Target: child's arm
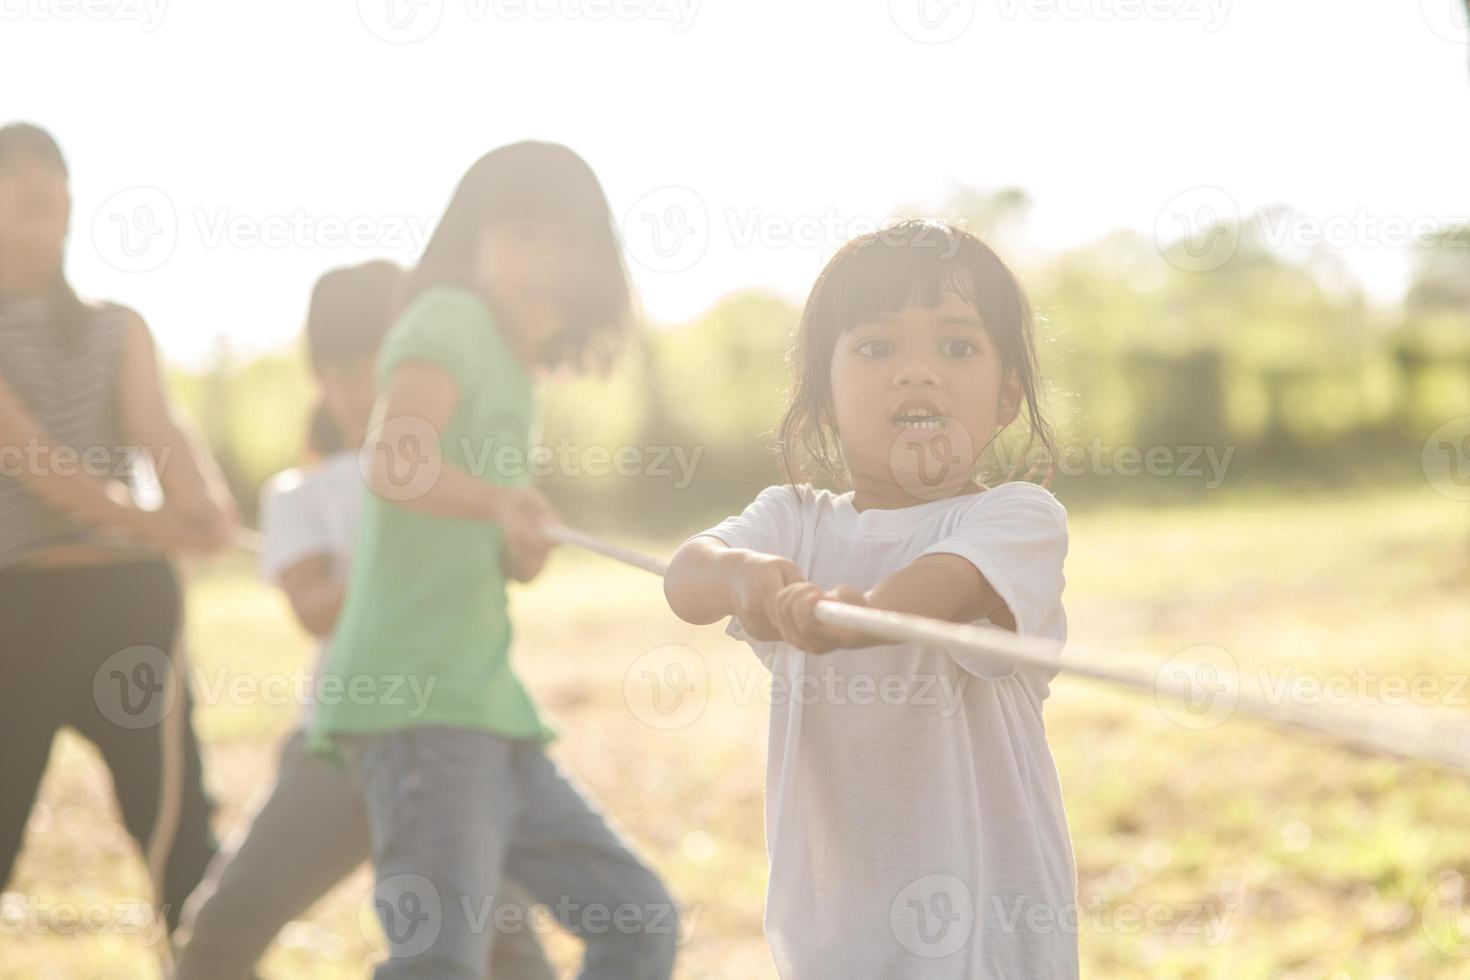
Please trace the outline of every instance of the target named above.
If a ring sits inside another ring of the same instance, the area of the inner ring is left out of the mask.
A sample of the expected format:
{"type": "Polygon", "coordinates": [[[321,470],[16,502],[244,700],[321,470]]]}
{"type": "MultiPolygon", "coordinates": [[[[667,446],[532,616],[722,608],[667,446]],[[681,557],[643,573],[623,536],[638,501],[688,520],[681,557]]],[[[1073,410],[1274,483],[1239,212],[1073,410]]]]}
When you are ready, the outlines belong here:
{"type": "Polygon", "coordinates": [[[841,629],[817,621],[814,607],[819,600],[829,600],[954,622],[968,622],[984,617],[1001,626],[1014,630],[1016,622],[1000,596],[975,566],[960,556],[948,554],[925,554],[865,592],[844,586],[825,592],[809,582],[784,587],[775,598],[775,619],[781,634],[780,638],[808,652],[822,653],[841,648],[851,649],[887,642],[856,631],[841,629]]]}
{"type": "Polygon", "coordinates": [[[664,579],[665,595],[673,612],[687,622],[703,626],[731,615],[738,617],[747,634],[758,640],[783,640],[809,652],[820,653],[839,648],[857,648],[885,641],[818,622],[815,617],[815,602],[825,599],[963,623],[986,616],[1003,625],[1005,605],[975,567],[965,559],[949,554],[924,555],[864,593],[847,586],[825,591],[805,580],[797,566],[788,560],[728,546],[713,536],[701,535],[687,541],[674,555],[664,579]]]}
{"type": "Polygon", "coordinates": [[[713,536],[699,535],[684,543],[674,555],[664,579],[665,595],[673,612],[687,622],[702,626],[732,615],[738,617],[747,634],[758,640],[775,640],[783,637],[775,621],[775,598],[784,588],[807,584],[799,568],[789,560],[729,546],[713,536]]]}
{"type": "Polygon", "coordinates": [[[319,638],[327,637],[334,631],[346,592],[346,582],[335,576],[332,557],[326,554],[314,554],[286,568],[279,574],[278,583],[287,596],[299,623],[311,634],[319,638]]]}
{"type": "Polygon", "coordinates": [[[119,481],[100,478],[77,466],[51,465],[59,446],[0,376],[0,465],[16,477],[37,500],[81,525],[131,536],[163,551],[206,547],[200,529],[168,509],[146,512],[133,504],[127,487],[119,481]],[[41,465],[28,465],[27,456],[33,449],[41,465]]]}
{"type": "Polygon", "coordinates": [[[156,350],[144,321],[130,310],[120,365],[119,408],[120,427],[128,438],[149,451],[164,495],[163,507],[198,526],[206,546],[217,548],[229,545],[239,520],[236,504],[219,469],[202,441],[175,417],[163,390],[156,350]]]}
{"type": "Polygon", "coordinates": [[[544,567],[549,553],[555,542],[549,539],[544,539],[544,544],[533,542],[518,550],[506,549],[502,561],[502,566],[506,575],[515,581],[524,583],[529,582],[538,576],[544,567]]]}
{"type": "Polygon", "coordinates": [[[393,369],[384,393],[383,425],[371,446],[370,488],[381,498],[410,511],[441,517],[499,523],[505,533],[507,570],[535,575],[552,543],[539,529],[557,519],[545,497],[533,489],[494,485],[446,461],[440,451],[439,436],[447,427],[462,396],[452,374],[428,362],[408,361],[393,369]]]}
{"type": "MultiPolygon", "coordinates": [[[[1034,633],[1057,624],[1064,583],[1063,566],[1068,546],[1066,510],[1048,490],[1028,483],[1012,482],[983,492],[966,503],[966,510],[948,536],[925,549],[915,560],[863,593],[848,588],[822,594],[814,588],[792,588],[777,599],[777,619],[788,642],[814,652],[879,643],[877,638],[825,626],[815,620],[815,602],[824,598],[953,622],[967,622],[984,617],[997,626],[1019,633],[1034,633]]],[[[982,676],[1001,676],[1002,668],[966,657],[960,665],[982,676]]]]}

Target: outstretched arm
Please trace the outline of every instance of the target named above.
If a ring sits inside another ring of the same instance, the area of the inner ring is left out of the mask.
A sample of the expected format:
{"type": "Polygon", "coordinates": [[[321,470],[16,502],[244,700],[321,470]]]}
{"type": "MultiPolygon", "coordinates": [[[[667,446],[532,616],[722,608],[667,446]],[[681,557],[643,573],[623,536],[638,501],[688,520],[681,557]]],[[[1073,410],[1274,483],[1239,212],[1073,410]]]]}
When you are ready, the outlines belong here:
{"type": "Polygon", "coordinates": [[[704,625],[732,615],[738,617],[746,632],[756,640],[774,640],[783,638],[774,620],[774,598],[785,587],[806,581],[798,567],[786,559],[731,547],[713,536],[699,535],[684,543],[675,554],[664,578],[665,595],[673,612],[687,622],[704,625]]]}
{"type": "Polygon", "coordinates": [[[815,619],[816,602],[828,600],[958,622],[987,617],[1001,625],[1015,626],[1002,600],[976,568],[962,557],[946,554],[925,555],[865,592],[844,585],[827,591],[806,580],[797,566],[785,559],[729,546],[713,536],[701,535],[687,541],[674,555],[664,579],[665,595],[673,612],[687,622],[703,626],[728,616],[737,616],[748,635],[758,640],[781,640],[813,653],[872,645],[883,641],[858,632],[832,627],[815,619]]]}

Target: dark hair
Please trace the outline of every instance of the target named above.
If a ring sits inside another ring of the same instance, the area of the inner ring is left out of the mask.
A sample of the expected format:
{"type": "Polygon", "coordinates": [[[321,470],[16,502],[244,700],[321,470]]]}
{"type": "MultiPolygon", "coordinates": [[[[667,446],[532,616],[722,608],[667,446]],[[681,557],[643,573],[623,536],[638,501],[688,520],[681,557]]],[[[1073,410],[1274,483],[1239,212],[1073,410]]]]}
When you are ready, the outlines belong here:
{"type": "MultiPolygon", "coordinates": [[[[840,336],[857,325],[916,304],[930,309],[942,304],[944,292],[952,290],[974,305],[1002,358],[1003,376],[1014,370],[1023,390],[1029,435],[1020,460],[1030,458],[1037,441],[1043,450],[1043,460],[1023,473],[1028,478],[1040,474],[1044,483],[1050,478],[1056,459],[1055,436],[1042,412],[1031,308],[1018,281],[997,254],[972,234],[940,222],[910,219],[846,242],[820,273],[805,305],[791,354],[793,385],[791,402],[778,430],[781,466],[788,482],[795,483],[814,465],[818,474],[842,482],[845,474],[835,433],[832,429],[831,360],[840,336]]],[[[1019,465],[1006,478],[1016,479],[1019,465]]]]}
{"type": "MultiPolygon", "coordinates": [[[[328,271],[318,279],[312,291],[305,332],[312,368],[319,374],[326,365],[375,356],[391,324],[407,275],[401,267],[387,260],[375,260],[355,266],[328,271]]],[[[323,457],[347,448],[346,441],[324,401],[319,401],[313,410],[308,430],[308,447],[314,453],[323,457]]]]}
{"type": "Polygon", "coordinates": [[[566,298],[569,326],[541,357],[547,366],[566,364],[604,368],[609,365],[631,323],[631,291],[607,200],[593,171],[578,154],[560,144],[528,141],[503,146],[482,156],[465,172],[411,277],[405,303],[433,285],[453,285],[477,290],[472,267],[482,232],[501,221],[557,222],[587,248],[589,266],[579,271],[577,285],[566,298]]]}
{"type": "Polygon", "coordinates": [[[306,339],[313,368],[319,372],[325,364],[375,355],[392,322],[407,275],[400,266],[388,260],[374,260],[359,265],[332,270],[322,275],[313,287],[306,325],[306,339]]]}
{"type": "Polygon", "coordinates": [[[347,449],[347,439],[333,416],[325,399],[318,399],[312,409],[307,429],[307,456],[320,458],[330,456],[347,449]]]}
{"type": "MultiPolygon", "coordinates": [[[[13,123],[0,127],[0,176],[4,176],[22,161],[38,162],[64,179],[69,179],[69,171],[59,145],[51,135],[40,127],[27,123],[13,123]]],[[[92,308],[79,298],[65,277],[64,269],[59,269],[46,294],[48,316],[51,327],[59,333],[68,346],[75,347],[82,342],[92,308]]]]}

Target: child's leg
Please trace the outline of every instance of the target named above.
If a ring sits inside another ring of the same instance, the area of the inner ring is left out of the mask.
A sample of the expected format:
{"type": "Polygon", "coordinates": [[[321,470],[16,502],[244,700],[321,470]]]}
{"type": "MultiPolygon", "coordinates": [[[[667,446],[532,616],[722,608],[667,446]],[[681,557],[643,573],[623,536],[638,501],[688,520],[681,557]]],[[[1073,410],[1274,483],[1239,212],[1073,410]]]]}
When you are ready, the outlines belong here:
{"type": "Polygon", "coordinates": [[[482,980],[495,935],[495,910],[507,840],[522,809],[521,791],[512,766],[513,743],[480,730],[435,728],[406,730],[351,738],[346,747],[361,780],[371,829],[376,886],[374,902],[389,948],[389,956],[377,967],[376,980],[482,980]]]}
{"type": "Polygon", "coordinates": [[[672,974],[678,936],[678,915],[669,893],[568,777],[533,743],[520,743],[515,750],[516,773],[525,804],[506,853],[506,873],[525,885],[537,901],[545,904],[563,925],[586,942],[582,980],[667,980],[672,974]]]}
{"type": "MultiPolygon", "coordinates": [[[[306,752],[299,730],[284,743],[274,791],[252,818],[246,836],[233,853],[222,855],[188,903],[181,933],[182,950],[176,965],[175,980],[237,980],[248,975],[283,926],[302,913],[370,856],[370,839],[361,789],[352,775],[306,752]]],[[[503,935],[491,953],[490,976],[529,980],[544,980],[556,976],[533,932],[526,930],[503,935]]]]}
{"type": "Polygon", "coordinates": [[[276,783],[269,797],[250,820],[245,837],[232,852],[222,853],[187,903],[180,935],[181,948],[174,980],[237,980],[247,976],[279,931],[366,859],[370,843],[360,793],[352,776],[304,752],[299,730],[283,745],[276,783]]]}

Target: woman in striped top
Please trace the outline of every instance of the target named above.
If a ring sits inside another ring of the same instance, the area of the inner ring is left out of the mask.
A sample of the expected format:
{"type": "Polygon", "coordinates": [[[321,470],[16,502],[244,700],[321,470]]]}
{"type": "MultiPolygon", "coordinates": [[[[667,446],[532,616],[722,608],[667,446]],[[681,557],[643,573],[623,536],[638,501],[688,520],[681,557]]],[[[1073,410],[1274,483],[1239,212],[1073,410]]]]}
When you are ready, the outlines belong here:
{"type": "Polygon", "coordinates": [[[127,829],[145,851],[169,928],[215,850],[187,686],[173,666],[181,615],[179,582],[168,553],[219,549],[231,540],[236,521],[233,503],[207,452],[184,434],[164,395],[151,338],[139,316],[119,306],[83,304],[71,289],[62,270],[70,205],[66,167],[54,139],[33,125],[0,127],[0,787],[0,891],[9,880],[55,733],[68,725],[95,744],[109,768],[127,829]],[[157,477],[163,505],[147,511],[133,503],[133,463],[147,460],[157,477]]]}

